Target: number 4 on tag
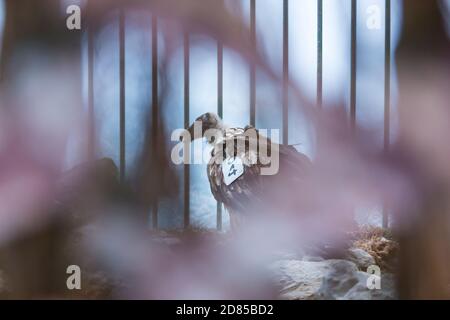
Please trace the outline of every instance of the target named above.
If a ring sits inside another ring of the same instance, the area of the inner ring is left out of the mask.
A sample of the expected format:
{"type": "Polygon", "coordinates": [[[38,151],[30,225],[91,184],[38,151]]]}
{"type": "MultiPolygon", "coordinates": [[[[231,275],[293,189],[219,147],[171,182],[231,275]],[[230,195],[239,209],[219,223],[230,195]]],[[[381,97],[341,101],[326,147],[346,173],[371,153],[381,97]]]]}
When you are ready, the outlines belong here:
{"type": "Polygon", "coordinates": [[[225,184],[228,186],[241,176],[244,172],[244,168],[242,160],[238,157],[233,157],[235,158],[230,157],[225,160],[222,165],[222,170],[225,184]]]}

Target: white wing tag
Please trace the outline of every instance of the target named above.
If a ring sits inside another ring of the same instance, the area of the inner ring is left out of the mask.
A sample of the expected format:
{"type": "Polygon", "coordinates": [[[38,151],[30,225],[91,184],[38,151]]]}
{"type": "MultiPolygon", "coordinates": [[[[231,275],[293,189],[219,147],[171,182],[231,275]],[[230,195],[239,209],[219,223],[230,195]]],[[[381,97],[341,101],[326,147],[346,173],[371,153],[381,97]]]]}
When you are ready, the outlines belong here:
{"type": "Polygon", "coordinates": [[[225,160],[222,164],[222,170],[224,178],[224,181],[227,186],[234,182],[237,179],[244,173],[244,166],[242,160],[238,157],[232,157],[225,159],[225,160]]]}

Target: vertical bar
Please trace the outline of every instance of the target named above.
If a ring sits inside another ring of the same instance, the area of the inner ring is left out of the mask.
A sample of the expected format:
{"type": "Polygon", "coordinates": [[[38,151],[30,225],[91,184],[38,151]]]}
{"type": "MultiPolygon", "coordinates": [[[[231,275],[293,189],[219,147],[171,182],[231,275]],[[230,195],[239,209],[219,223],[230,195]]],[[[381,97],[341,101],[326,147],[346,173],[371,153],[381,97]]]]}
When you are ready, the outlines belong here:
{"type": "Polygon", "coordinates": [[[320,109],[322,107],[323,91],[323,0],[318,0],[317,11],[317,19],[318,23],[317,36],[317,105],[320,109]]]}
{"type": "MultiPolygon", "coordinates": [[[[385,66],[385,89],[384,112],[384,150],[386,154],[389,150],[390,138],[390,112],[391,74],[391,0],[385,0],[385,66]]],[[[387,228],[389,224],[389,218],[386,206],[383,211],[383,228],[387,228]]]]}
{"type": "Polygon", "coordinates": [[[217,72],[218,80],[217,78],[218,90],[218,113],[219,117],[223,118],[223,46],[221,42],[218,43],[217,52],[217,72]]]}
{"type": "Polygon", "coordinates": [[[125,14],[124,9],[120,9],[119,14],[119,36],[120,76],[120,181],[124,183],[125,175],[125,14]]]}
{"type": "MultiPolygon", "coordinates": [[[[218,114],[220,118],[223,118],[223,45],[219,40],[217,50],[217,77],[218,93],[217,91],[218,99],[218,114]]],[[[216,217],[217,221],[216,222],[217,230],[222,231],[222,203],[217,201],[217,213],[216,217]]]]}
{"type": "MultiPolygon", "coordinates": [[[[152,85],[152,142],[154,151],[158,150],[157,146],[158,136],[158,120],[159,116],[158,103],[158,37],[157,39],[158,31],[157,16],[153,14],[152,21],[152,85]]],[[[152,227],[157,230],[158,227],[158,199],[155,198],[152,209],[152,227]]],[[[155,155],[152,157],[155,158],[155,155]]]]}
{"type": "Polygon", "coordinates": [[[356,82],[357,54],[357,0],[352,0],[351,7],[351,71],[350,78],[351,76],[350,95],[350,109],[351,127],[353,131],[356,126],[356,82]]]}
{"type": "Polygon", "coordinates": [[[95,156],[95,125],[94,102],[94,38],[95,34],[94,21],[90,15],[89,20],[89,24],[87,38],[88,36],[88,139],[87,152],[88,160],[90,161],[94,160],[95,156]]]}
{"type": "MultiPolygon", "coordinates": [[[[254,59],[252,59],[250,66],[250,124],[256,128],[256,69],[254,59]]],[[[251,44],[253,53],[256,53],[256,7],[255,0],[250,0],[250,32],[251,44]]]]}
{"type": "MultiPolygon", "coordinates": [[[[190,88],[190,81],[189,77],[190,69],[190,59],[189,36],[186,32],[184,35],[184,124],[185,128],[189,128],[190,96],[189,92],[190,88]]],[[[184,164],[184,227],[188,228],[190,224],[190,171],[189,164],[184,164]]],[[[190,150],[185,150],[185,152],[190,152],[190,150]]]]}
{"type": "Polygon", "coordinates": [[[288,115],[288,97],[289,75],[289,35],[288,31],[289,21],[288,4],[288,0],[283,0],[283,103],[282,101],[283,107],[282,113],[283,113],[282,119],[283,131],[283,144],[288,145],[288,134],[289,130],[288,115]]]}

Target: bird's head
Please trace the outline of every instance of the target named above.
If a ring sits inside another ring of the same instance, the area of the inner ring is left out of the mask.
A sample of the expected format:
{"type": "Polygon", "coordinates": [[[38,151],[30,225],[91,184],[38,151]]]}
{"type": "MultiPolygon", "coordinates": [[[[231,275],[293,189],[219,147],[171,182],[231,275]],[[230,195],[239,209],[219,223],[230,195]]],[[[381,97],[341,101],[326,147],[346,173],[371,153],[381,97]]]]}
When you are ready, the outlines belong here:
{"type": "Polygon", "coordinates": [[[209,130],[215,129],[220,131],[224,130],[224,126],[222,121],[220,117],[216,114],[211,112],[207,112],[197,118],[187,129],[190,135],[192,140],[200,138],[205,137],[205,133],[209,130]]]}

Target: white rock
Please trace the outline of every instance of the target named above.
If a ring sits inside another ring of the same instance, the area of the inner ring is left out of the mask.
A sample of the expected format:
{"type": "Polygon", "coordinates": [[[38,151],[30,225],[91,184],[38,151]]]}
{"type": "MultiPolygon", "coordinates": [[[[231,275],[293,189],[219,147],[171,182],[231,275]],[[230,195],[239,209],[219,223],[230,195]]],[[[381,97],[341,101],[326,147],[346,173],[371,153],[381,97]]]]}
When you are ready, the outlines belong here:
{"type": "Polygon", "coordinates": [[[272,264],[271,269],[274,271],[276,280],[280,286],[281,299],[295,300],[316,299],[320,297],[317,294],[322,284],[323,277],[330,271],[330,266],[338,260],[312,261],[288,260],[281,260],[272,264]]]}
{"type": "Polygon", "coordinates": [[[343,260],[306,261],[302,260],[281,260],[273,263],[271,267],[274,277],[280,288],[280,298],[291,300],[326,299],[364,300],[373,299],[396,299],[394,277],[390,274],[381,274],[381,289],[370,290],[367,286],[367,280],[370,275],[364,272],[358,271],[356,264],[350,261],[343,260]]]}
{"type": "Polygon", "coordinates": [[[376,264],[375,260],[370,254],[363,250],[359,248],[352,248],[348,250],[348,259],[353,262],[361,269],[365,272],[369,266],[374,265],[376,264]]]}

